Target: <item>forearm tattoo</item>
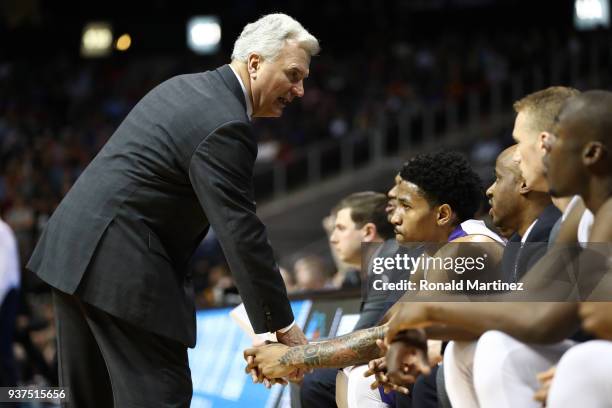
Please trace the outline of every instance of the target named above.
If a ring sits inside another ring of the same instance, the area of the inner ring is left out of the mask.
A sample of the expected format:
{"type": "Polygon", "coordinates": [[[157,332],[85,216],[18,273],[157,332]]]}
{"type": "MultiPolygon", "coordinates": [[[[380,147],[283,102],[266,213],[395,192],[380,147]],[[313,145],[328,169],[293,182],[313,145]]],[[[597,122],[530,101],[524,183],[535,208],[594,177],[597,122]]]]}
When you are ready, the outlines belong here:
{"type": "Polygon", "coordinates": [[[366,363],[373,359],[381,357],[381,353],[379,348],[376,344],[376,339],[383,339],[387,330],[387,326],[379,326],[362,330],[329,340],[312,343],[307,345],[292,347],[280,358],[281,365],[288,365],[311,368],[339,368],[366,363]]]}

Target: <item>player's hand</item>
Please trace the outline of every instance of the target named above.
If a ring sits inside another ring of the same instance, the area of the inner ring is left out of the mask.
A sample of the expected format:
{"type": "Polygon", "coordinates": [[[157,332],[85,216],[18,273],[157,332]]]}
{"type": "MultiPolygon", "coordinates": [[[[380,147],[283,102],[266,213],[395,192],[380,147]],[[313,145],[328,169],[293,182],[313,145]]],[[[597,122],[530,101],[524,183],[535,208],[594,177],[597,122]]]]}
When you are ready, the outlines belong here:
{"type": "MultiPolygon", "coordinates": [[[[389,393],[393,391],[401,392],[408,395],[409,391],[407,387],[396,385],[390,381],[387,375],[386,357],[384,356],[377,359],[371,360],[368,364],[368,369],[364,373],[365,378],[374,374],[375,381],[370,386],[372,390],[382,386],[385,393],[389,393]]],[[[389,347],[380,339],[375,342],[381,350],[385,355],[389,347]]]]}
{"type": "Polygon", "coordinates": [[[254,368],[260,375],[268,379],[280,379],[284,377],[290,377],[295,380],[297,367],[281,363],[281,359],[290,348],[280,343],[274,343],[263,346],[246,349],[244,352],[244,357],[247,362],[246,372],[250,374],[254,368]]]}
{"type": "MultiPolygon", "coordinates": [[[[259,367],[254,364],[254,357],[249,355],[246,359],[247,365],[247,370],[249,375],[250,373],[253,383],[264,383],[267,387],[270,381],[264,377],[259,368],[259,367]],[[267,382],[264,380],[268,380],[267,382]]],[[[272,342],[268,340],[263,340],[259,338],[253,340],[252,347],[259,347],[267,344],[271,344],[272,342]]]]}
{"type": "Polygon", "coordinates": [[[582,325],[585,330],[594,334],[598,337],[603,339],[612,340],[612,302],[587,302],[579,304],[579,313],[582,320],[582,325]]]}
{"type": "Polygon", "coordinates": [[[247,366],[245,370],[249,374],[250,374],[254,383],[263,383],[266,388],[271,388],[272,385],[277,384],[284,384],[282,385],[288,384],[286,380],[282,378],[271,379],[264,376],[258,366],[255,365],[253,356],[248,356],[246,360],[247,362],[247,366]]]}
{"type": "Polygon", "coordinates": [[[542,372],[537,375],[537,378],[541,385],[540,389],[535,393],[534,398],[537,401],[541,402],[543,406],[545,406],[548,395],[556,370],[556,366],[552,366],[549,370],[542,372]]]}
{"type": "Polygon", "coordinates": [[[386,335],[385,340],[388,345],[393,342],[398,333],[411,329],[426,327],[430,324],[430,320],[428,317],[427,307],[425,303],[419,302],[415,302],[413,303],[404,303],[397,307],[397,309],[388,322],[389,329],[386,335]]]}
{"type": "Polygon", "coordinates": [[[406,332],[401,332],[395,337],[395,341],[388,345],[388,350],[386,354],[387,378],[392,383],[401,386],[407,386],[414,383],[419,375],[428,375],[431,371],[431,367],[428,360],[426,339],[424,339],[424,333],[415,330],[411,330],[406,332]]]}

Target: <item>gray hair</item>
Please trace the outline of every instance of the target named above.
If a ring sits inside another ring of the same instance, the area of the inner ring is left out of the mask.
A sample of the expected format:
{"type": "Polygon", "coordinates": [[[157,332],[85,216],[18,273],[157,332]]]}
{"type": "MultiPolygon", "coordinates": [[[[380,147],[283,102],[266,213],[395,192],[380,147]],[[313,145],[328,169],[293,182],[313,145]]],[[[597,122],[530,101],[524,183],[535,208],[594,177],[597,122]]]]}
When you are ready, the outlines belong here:
{"type": "Polygon", "coordinates": [[[235,43],[231,58],[243,62],[247,62],[248,55],[252,53],[256,53],[260,55],[265,59],[274,60],[284,46],[286,40],[296,40],[300,46],[312,56],[318,54],[320,49],[318,40],[312,35],[298,22],[291,17],[285,14],[278,13],[265,15],[256,21],[246,25],[235,43]]]}

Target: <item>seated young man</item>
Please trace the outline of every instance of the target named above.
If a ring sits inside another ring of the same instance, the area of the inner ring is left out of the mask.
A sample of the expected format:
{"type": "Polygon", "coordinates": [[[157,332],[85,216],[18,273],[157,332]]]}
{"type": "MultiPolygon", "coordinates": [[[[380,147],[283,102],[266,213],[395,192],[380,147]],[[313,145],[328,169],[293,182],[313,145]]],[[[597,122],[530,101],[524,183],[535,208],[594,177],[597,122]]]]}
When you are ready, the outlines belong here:
{"type": "MultiPolygon", "coordinates": [[[[333,227],[330,232],[329,240],[330,246],[338,260],[358,270],[362,268],[362,242],[383,243],[393,237],[393,226],[388,222],[386,213],[387,199],[385,194],[368,191],[351,194],[340,201],[331,212],[333,219],[333,227]]],[[[336,407],[335,395],[337,370],[321,368],[305,375],[300,388],[300,399],[302,407],[336,407]]],[[[386,310],[384,299],[376,299],[368,298],[363,301],[359,319],[354,330],[358,330],[375,326],[386,310]]]]}
{"type": "MultiPolygon", "coordinates": [[[[503,251],[503,240],[485,226],[483,222],[471,219],[479,207],[483,194],[480,180],[462,154],[448,152],[418,155],[405,163],[395,180],[395,185],[389,192],[388,196],[395,205],[391,220],[395,227],[397,241],[401,243],[420,242],[434,243],[443,252],[446,242],[480,242],[491,243],[488,256],[492,263],[500,262],[503,251]]],[[[387,329],[385,325],[359,331],[333,339],[314,343],[301,347],[285,347],[275,344],[245,350],[245,358],[252,356],[255,362],[247,367],[247,372],[256,367],[263,376],[270,378],[285,377],[297,369],[326,367],[339,368],[363,364],[381,355],[375,340],[383,338],[387,329]]],[[[358,395],[349,391],[349,406],[368,406],[368,398],[377,398],[380,403],[380,394],[370,395],[358,395]]],[[[361,376],[367,367],[355,371],[361,376]]],[[[356,391],[367,391],[361,387],[356,391]]]]}
{"type": "MultiPolygon", "coordinates": [[[[405,307],[395,315],[389,325],[389,340],[396,351],[387,353],[388,376],[392,381],[401,382],[401,356],[412,347],[409,343],[397,344],[393,342],[394,334],[409,328],[447,324],[458,325],[469,331],[488,332],[482,335],[471,352],[473,365],[459,370],[454,378],[445,370],[447,380],[456,382],[459,376],[466,380],[451,399],[454,407],[536,407],[540,405],[532,399],[537,386],[535,373],[545,370],[555,363],[575,343],[565,340],[580,327],[578,304],[569,302],[518,303],[465,304],[456,303],[420,304],[414,308],[405,307]]],[[[612,162],[609,155],[612,150],[612,93],[604,91],[589,91],[571,98],[565,102],[546,141],[547,156],[545,160],[551,195],[563,197],[579,194],[595,218],[585,251],[577,252],[571,262],[581,266],[580,278],[596,275],[609,279],[611,271],[607,262],[612,233],[612,162]]],[[[565,268],[547,254],[526,274],[526,280],[565,268]]],[[[603,297],[612,295],[612,290],[603,288],[603,297]]],[[[462,360],[461,355],[454,355],[455,360],[462,360]]],[[[446,356],[457,353],[447,350],[446,356]]]]}

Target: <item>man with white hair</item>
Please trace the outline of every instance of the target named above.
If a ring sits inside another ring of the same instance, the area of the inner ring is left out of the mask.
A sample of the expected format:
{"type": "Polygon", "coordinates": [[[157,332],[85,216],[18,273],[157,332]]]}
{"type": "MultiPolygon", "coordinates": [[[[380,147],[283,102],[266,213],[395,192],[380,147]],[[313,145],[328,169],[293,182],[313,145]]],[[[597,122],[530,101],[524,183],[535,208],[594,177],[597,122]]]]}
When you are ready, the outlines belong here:
{"type": "Polygon", "coordinates": [[[193,394],[186,348],[195,346],[196,334],[192,279],[187,274],[187,262],[211,225],[214,229],[223,249],[255,332],[275,332],[279,341],[290,346],[307,343],[301,330],[295,325],[284,285],[263,225],[257,217],[252,185],[252,171],[258,149],[250,121],[252,117],[279,117],[288,103],[304,94],[303,80],[309,75],[310,58],[319,52],[318,42],[301,24],[285,14],[270,14],[246,26],[235,44],[231,64],[206,72],[174,77],[153,89],[133,109],[70,190],[49,221],[27,267],[52,286],[57,319],[60,384],[71,388],[71,407],[188,407],[193,394]]]}

